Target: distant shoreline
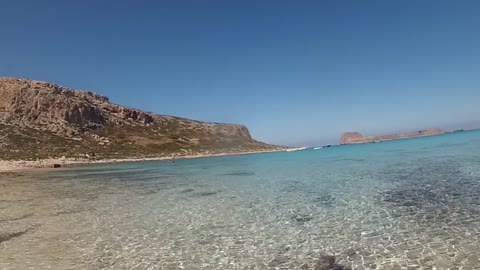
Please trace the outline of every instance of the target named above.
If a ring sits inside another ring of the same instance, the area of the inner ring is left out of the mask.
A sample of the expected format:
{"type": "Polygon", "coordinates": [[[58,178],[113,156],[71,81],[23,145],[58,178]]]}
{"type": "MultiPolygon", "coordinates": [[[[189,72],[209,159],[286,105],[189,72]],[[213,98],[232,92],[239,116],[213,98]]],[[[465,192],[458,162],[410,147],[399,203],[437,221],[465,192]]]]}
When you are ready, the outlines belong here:
{"type": "Polygon", "coordinates": [[[362,144],[369,143],[375,143],[387,141],[407,139],[410,138],[422,137],[439,135],[448,133],[450,132],[440,129],[430,129],[426,130],[421,130],[414,132],[401,133],[376,136],[365,136],[357,132],[347,132],[342,134],[340,141],[340,145],[362,144]]]}
{"type": "Polygon", "coordinates": [[[84,159],[72,158],[58,158],[42,159],[34,161],[22,160],[0,160],[0,172],[36,169],[46,168],[49,169],[53,169],[53,165],[57,163],[60,167],[69,167],[102,164],[111,164],[129,162],[156,161],[166,160],[165,161],[173,160],[190,159],[203,158],[227,156],[246,155],[251,154],[266,153],[283,152],[289,149],[296,149],[294,148],[286,148],[284,149],[266,150],[252,151],[233,153],[202,154],[193,155],[177,156],[152,157],[140,158],[123,158],[103,159],[95,160],[83,158],[84,159]]]}

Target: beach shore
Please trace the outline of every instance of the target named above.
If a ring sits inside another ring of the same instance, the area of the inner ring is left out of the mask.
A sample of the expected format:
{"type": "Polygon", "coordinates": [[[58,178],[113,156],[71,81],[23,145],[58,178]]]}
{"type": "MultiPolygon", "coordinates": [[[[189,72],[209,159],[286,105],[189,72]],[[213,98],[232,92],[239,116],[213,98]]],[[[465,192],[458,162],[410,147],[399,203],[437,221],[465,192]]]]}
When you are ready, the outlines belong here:
{"type": "Polygon", "coordinates": [[[157,161],[164,160],[201,158],[223,156],[241,155],[261,153],[280,152],[287,150],[285,149],[277,149],[275,150],[251,151],[246,152],[228,153],[204,154],[204,153],[192,155],[172,156],[137,158],[94,159],[80,158],[50,158],[31,161],[32,160],[0,160],[0,171],[10,171],[40,168],[53,168],[54,164],[58,164],[61,167],[69,167],[79,165],[114,163],[125,162],[157,161]]]}

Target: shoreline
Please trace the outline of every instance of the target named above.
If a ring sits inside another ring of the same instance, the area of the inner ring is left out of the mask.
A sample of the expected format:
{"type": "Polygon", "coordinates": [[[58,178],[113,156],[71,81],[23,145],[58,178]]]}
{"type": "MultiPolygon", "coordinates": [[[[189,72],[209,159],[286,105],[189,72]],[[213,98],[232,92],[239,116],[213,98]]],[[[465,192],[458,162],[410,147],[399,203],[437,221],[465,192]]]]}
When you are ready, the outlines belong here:
{"type": "Polygon", "coordinates": [[[77,158],[55,158],[41,159],[33,161],[23,160],[0,160],[0,172],[14,171],[36,169],[53,169],[53,164],[59,164],[60,168],[67,167],[102,164],[110,164],[128,162],[156,161],[169,160],[193,159],[200,158],[218,157],[266,153],[283,152],[289,149],[296,149],[294,148],[284,148],[286,149],[266,150],[231,153],[202,154],[179,156],[148,157],[144,158],[123,158],[103,159],[95,160],[84,158],[81,159],[77,158]]]}
{"type": "Polygon", "coordinates": [[[384,139],[378,138],[377,140],[377,137],[381,137],[382,136],[372,137],[365,137],[369,140],[365,141],[356,142],[342,143],[338,144],[341,145],[357,145],[366,144],[377,143],[393,141],[402,140],[425,137],[438,136],[452,133],[456,133],[454,132],[445,131],[445,132],[434,134],[425,134],[413,136],[404,137],[392,138],[384,139]]]}

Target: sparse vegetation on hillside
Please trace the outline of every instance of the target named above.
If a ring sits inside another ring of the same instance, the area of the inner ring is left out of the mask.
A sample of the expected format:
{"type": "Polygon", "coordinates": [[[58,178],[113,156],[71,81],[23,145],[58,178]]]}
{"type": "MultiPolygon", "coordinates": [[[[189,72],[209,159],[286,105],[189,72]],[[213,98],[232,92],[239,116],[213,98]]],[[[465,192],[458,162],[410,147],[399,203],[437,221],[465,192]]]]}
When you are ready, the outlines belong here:
{"type": "Polygon", "coordinates": [[[58,158],[62,157],[75,158],[84,158],[86,153],[94,152],[97,159],[110,158],[139,158],[146,157],[177,156],[199,154],[233,153],[276,149],[277,147],[254,141],[247,141],[237,138],[220,138],[206,135],[201,138],[194,138],[186,134],[190,131],[181,132],[177,135],[163,134],[153,129],[125,127],[108,126],[93,133],[86,133],[81,139],[67,138],[45,131],[41,131],[29,128],[0,124],[0,159],[7,160],[15,160],[22,159],[33,160],[45,158],[58,158]]]}
{"type": "Polygon", "coordinates": [[[133,158],[228,153],[274,150],[278,147],[259,142],[252,139],[247,128],[241,125],[210,123],[175,117],[155,114],[110,103],[108,98],[88,91],[77,91],[50,83],[14,78],[0,78],[0,159],[34,159],[66,157],[71,158],[84,158],[86,153],[95,153],[95,158],[133,158]]]}

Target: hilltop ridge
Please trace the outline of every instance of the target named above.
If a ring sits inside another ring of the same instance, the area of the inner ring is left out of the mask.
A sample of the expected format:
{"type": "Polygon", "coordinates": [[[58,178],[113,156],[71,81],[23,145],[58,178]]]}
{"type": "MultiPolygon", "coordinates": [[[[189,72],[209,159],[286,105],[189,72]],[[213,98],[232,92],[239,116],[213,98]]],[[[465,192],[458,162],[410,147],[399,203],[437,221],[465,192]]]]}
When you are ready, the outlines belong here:
{"type": "Polygon", "coordinates": [[[27,158],[41,158],[63,156],[69,157],[84,156],[86,152],[95,152],[99,157],[118,158],[147,157],[169,155],[213,154],[224,152],[230,153],[273,150],[281,148],[254,140],[246,126],[234,124],[212,123],[152,113],[111,103],[108,98],[90,91],[73,90],[53,83],[17,78],[0,78],[0,150],[0,159],[27,158]]]}

